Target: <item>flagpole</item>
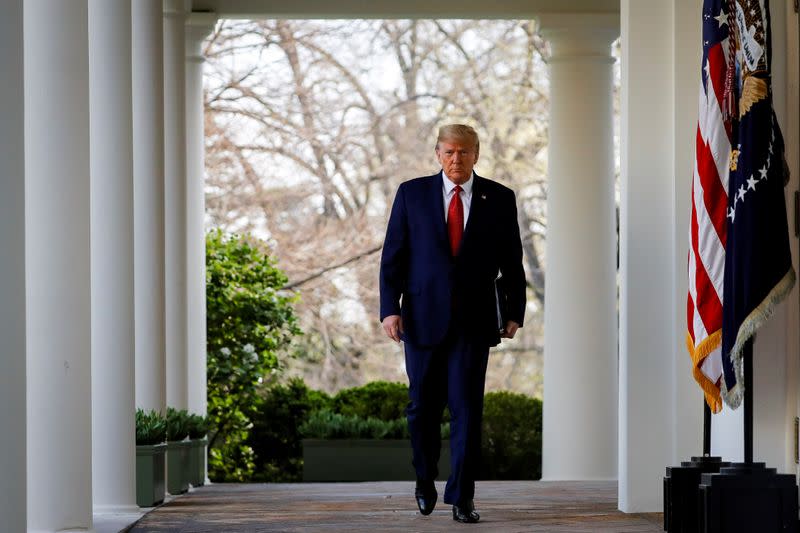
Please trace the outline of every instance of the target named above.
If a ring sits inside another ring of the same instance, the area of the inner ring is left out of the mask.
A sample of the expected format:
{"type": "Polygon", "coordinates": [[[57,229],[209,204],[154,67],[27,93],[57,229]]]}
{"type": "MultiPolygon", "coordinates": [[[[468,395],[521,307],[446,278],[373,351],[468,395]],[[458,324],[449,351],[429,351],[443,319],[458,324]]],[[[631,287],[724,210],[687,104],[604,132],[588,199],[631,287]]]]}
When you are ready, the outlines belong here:
{"type": "Polygon", "coordinates": [[[747,464],[753,464],[753,366],[752,362],[753,350],[753,339],[752,337],[746,341],[742,351],[744,379],[744,445],[744,462],[747,464]]]}
{"type": "Polygon", "coordinates": [[[708,457],[711,455],[711,410],[708,404],[704,398],[703,403],[704,408],[703,439],[703,456],[708,457]]]}

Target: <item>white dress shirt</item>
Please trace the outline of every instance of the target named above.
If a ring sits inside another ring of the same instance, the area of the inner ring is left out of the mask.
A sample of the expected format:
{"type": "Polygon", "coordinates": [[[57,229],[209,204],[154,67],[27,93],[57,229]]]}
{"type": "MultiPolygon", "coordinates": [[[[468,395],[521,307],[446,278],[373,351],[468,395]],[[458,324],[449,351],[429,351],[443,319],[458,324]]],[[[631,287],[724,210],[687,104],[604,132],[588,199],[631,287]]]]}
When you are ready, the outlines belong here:
{"type": "MultiPolygon", "coordinates": [[[[471,204],[474,172],[473,172],[469,179],[461,185],[462,190],[460,194],[462,202],[464,214],[463,218],[465,228],[467,223],[471,204]]],[[[452,182],[442,170],[443,188],[442,187],[444,206],[445,223],[447,222],[449,206],[453,196],[456,184],[452,182]]]]}

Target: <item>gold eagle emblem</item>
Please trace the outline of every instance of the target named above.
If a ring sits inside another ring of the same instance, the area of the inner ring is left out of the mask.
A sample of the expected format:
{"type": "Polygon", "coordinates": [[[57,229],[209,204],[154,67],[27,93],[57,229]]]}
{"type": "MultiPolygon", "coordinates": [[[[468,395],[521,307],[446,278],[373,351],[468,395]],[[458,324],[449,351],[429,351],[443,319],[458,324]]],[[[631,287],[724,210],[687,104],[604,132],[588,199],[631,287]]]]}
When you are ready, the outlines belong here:
{"type": "Polygon", "coordinates": [[[751,107],[759,101],[765,99],[768,95],[768,88],[766,80],[752,75],[745,77],[743,84],[741,97],[739,102],[740,112],[740,118],[750,111],[751,107]]]}

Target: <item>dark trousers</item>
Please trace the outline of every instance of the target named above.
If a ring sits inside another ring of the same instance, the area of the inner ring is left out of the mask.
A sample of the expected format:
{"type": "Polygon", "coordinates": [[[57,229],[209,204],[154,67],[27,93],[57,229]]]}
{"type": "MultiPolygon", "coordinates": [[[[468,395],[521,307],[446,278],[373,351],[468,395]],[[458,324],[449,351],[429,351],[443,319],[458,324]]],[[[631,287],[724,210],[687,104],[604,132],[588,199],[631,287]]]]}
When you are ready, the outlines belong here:
{"type": "Polygon", "coordinates": [[[441,445],[440,428],[444,407],[448,405],[451,415],[451,475],[447,482],[443,502],[450,504],[462,504],[474,498],[475,482],[480,466],[481,430],[485,378],[489,349],[487,345],[476,345],[461,332],[451,331],[440,345],[424,348],[405,343],[406,368],[409,379],[409,403],[406,411],[413,452],[413,462],[418,480],[431,481],[436,480],[441,445]]]}

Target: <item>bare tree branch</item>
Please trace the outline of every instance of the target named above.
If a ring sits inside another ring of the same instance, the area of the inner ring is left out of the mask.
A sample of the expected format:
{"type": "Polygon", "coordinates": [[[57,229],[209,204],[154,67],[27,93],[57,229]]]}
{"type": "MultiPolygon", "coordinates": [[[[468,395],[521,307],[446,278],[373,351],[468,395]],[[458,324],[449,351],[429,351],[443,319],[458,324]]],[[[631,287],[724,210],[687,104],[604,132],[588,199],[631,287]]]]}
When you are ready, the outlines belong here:
{"type": "Polygon", "coordinates": [[[305,278],[295,282],[285,285],[281,290],[292,290],[310,281],[318,278],[322,276],[326,273],[348,265],[363,258],[376,253],[382,249],[382,245],[379,245],[354,256],[349,258],[341,262],[324,268],[305,278]]]}

